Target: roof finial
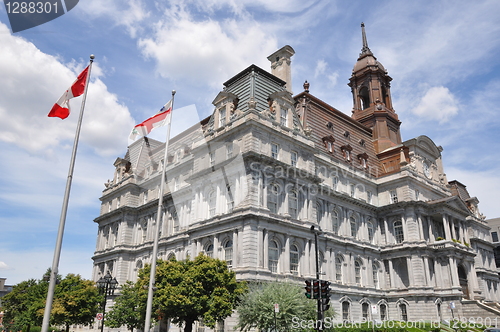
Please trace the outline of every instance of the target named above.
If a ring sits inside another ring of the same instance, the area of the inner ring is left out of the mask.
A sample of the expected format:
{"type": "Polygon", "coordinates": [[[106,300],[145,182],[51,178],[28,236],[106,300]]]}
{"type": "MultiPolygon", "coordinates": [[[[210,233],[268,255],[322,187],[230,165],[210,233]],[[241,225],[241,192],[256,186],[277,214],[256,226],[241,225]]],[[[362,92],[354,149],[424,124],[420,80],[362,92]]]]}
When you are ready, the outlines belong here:
{"type": "Polygon", "coordinates": [[[363,45],[360,56],[365,55],[373,55],[371,51],[368,46],[365,29],[365,26],[363,22],[361,23],[362,33],[362,37],[363,45]]]}

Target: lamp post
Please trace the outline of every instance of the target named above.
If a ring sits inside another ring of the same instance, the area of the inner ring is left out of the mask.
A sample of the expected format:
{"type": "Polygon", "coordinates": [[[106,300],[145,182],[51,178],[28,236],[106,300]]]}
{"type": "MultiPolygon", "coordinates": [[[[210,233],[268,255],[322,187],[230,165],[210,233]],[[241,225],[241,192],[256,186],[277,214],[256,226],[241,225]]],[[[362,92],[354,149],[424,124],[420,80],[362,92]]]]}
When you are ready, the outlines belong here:
{"type": "Polygon", "coordinates": [[[105,313],[105,309],[108,296],[110,296],[114,294],[114,290],[117,288],[118,284],[116,278],[112,277],[109,270],[105,276],[100,278],[97,282],[97,286],[101,294],[104,294],[104,300],[102,306],[102,315],[101,332],[103,332],[104,327],[105,313]]]}

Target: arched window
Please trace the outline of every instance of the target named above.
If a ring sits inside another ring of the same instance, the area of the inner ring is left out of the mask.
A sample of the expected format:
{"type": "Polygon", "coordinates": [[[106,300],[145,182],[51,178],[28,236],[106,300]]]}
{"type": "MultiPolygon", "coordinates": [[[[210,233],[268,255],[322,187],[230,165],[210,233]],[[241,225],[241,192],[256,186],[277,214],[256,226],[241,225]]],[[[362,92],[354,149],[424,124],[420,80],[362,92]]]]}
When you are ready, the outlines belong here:
{"type": "Polygon", "coordinates": [[[296,275],[298,274],[299,260],[299,251],[298,247],[294,244],[293,243],[290,247],[290,270],[292,274],[296,275]]]}
{"type": "Polygon", "coordinates": [[[208,197],[209,215],[210,218],[215,216],[216,210],[216,192],[217,191],[213,190],[209,192],[208,197]]]}
{"type": "Polygon", "coordinates": [[[401,220],[396,220],[393,225],[394,227],[394,234],[396,242],[397,243],[401,243],[404,241],[404,237],[403,226],[401,220]]]}
{"type": "Polygon", "coordinates": [[[369,107],[370,105],[370,101],[368,88],[366,87],[362,87],[359,91],[359,97],[361,105],[361,107],[363,110],[369,107]]]}
{"type": "Polygon", "coordinates": [[[343,301],[342,304],[342,318],[344,322],[348,322],[350,319],[350,303],[347,301],[343,301]]]}
{"type": "Polygon", "coordinates": [[[361,285],[361,267],[362,265],[360,261],[356,260],[355,260],[354,264],[355,274],[355,282],[357,285],[361,285]]]}
{"type": "Polygon", "coordinates": [[[232,267],[233,253],[233,241],[231,240],[227,240],[224,246],[225,256],[225,260],[227,264],[228,267],[232,267]]]}
{"type": "Polygon", "coordinates": [[[173,229],[174,233],[177,233],[179,230],[180,224],[179,226],[179,221],[176,209],[174,207],[170,209],[169,214],[169,223],[173,229]]]}
{"type": "Polygon", "coordinates": [[[357,223],[354,217],[350,217],[349,219],[350,225],[351,235],[353,238],[357,238],[357,232],[358,226],[357,228],[357,223]]]}
{"type": "Polygon", "coordinates": [[[212,243],[209,243],[205,248],[205,252],[208,257],[212,257],[213,259],[213,251],[214,247],[212,243]]]}
{"type": "Polygon", "coordinates": [[[335,279],[337,283],[342,283],[342,276],[343,260],[341,256],[337,255],[335,259],[335,279]]]}
{"type": "Polygon", "coordinates": [[[369,242],[372,243],[374,236],[374,226],[372,221],[370,219],[367,223],[368,237],[369,242]]]}
{"type": "Polygon", "coordinates": [[[377,263],[373,263],[372,266],[372,271],[373,281],[374,287],[378,289],[379,287],[379,279],[378,275],[379,265],[377,263]]]}
{"type": "Polygon", "coordinates": [[[280,188],[276,183],[272,183],[269,185],[267,197],[268,203],[267,201],[268,209],[269,209],[271,213],[277,213],[278,211],[278,198],[280,190],[280,188]]]}
{"type": "Polygon", "coordinates": [[[322,204],[319,202],[318,201],[316,205],[317,221],[318,225],[320,225],[322,220],[323,216],[324,213],[322,204]]]}
{"type": "Polygon", "coordinates": [[[332,232],[337,235],[338,235],[339,223],[339,214],[337,210],[333,210],[331,214],[332,232]]]}
{"type": "Polygon", "coordinates": [[[364,323],[369,321],[369,304],[365,302],[363,303],[362,304],[362,315],[364,323]]]}
{"type": "Polygon", "coordinates": [[[408,321],[407,308],[406,304],[402,303],[400,303],[399,305],[401,317],[402,322],[403,321],[408,321]]]}
{"type": "Polygon", "coordinates": [[[145,219],[142,224],[142,242],[145,242],[147,239],[147,233],[148,223],[147,219],[145,219]]]}
{"type": "Polygon", "coordinates": [[[385,304],[380,304],[380,318],[383,322],[384,321],[388,319],[387,310],[387,305],[385,304]]]}
{"type": "Polygon", "coordinates": [[[269,242],[268,254],[269,264],[269,268],[272,273],[277,273],[278,271],[279,251],[279,247],[276,241],[272,240],[270,241],[269,242]]]}
{"type": "Polygon", "coordinates": [[[288,203],[289,213],[291,217],[292,218],[296,219],[297,218],[298,208],[298,195],[296,191],[295,190],[291,190],[288,194],[288,203]]]}

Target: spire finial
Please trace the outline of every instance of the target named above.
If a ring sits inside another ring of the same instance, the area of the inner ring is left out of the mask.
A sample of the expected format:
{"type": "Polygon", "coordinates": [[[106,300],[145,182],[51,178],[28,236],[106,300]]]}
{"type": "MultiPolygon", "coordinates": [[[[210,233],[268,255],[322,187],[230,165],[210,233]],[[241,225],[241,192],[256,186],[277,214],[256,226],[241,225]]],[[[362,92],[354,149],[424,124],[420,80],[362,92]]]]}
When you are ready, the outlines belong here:
{"type": "Polygon", "coordinates": [[[361,24],[362,32],[362,39],[363,45],[360,56],[365,55],[373,55],[371,51],[368,46],[365,29],[365,25],[363,21],[361,24]]]}

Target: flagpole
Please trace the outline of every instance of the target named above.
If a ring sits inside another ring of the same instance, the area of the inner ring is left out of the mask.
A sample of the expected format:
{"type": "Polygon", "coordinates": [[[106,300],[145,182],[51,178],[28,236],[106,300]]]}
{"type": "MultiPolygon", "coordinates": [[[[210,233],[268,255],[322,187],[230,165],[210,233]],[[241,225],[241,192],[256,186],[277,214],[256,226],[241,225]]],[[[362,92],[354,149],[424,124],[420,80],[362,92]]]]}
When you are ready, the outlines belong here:
{"type": "Polygon", "coordinates": [[[50,321],[50,315],[52,307],[57,276],[63,237],[67,212],[73,174],[74,167],[80,132],[84,111],[92,64],[94,59],[94,55],[90,55],[90,63],[84,93],[77,125],[69,169],[60,217],[58,232],[52,266],[50,273],[50,279],[41,332],[48,332],[50,321]]]}
{"type": "Polygon", "coordinates": [[[168,126],[167,132],[167,136],[165,146],[164,159],[161,179],[159,193],[159,198],[156,222],[154,234],[154,240],[152,256],[150,276],[148,292],[147,304],[144,331],[149,332],[151,323],[151,319],[154,287],[156,271],[156,264],[158,248],[159,234],[159,227],[161,219],[163,200],[163,194],[166,174],[166,169],[170,134],[172,118],[173,114],[174,98],[176,92],[174,89],[172,92],[172,99],[170,119],[168,126]]]}

